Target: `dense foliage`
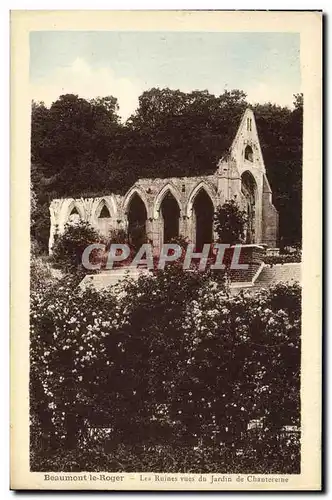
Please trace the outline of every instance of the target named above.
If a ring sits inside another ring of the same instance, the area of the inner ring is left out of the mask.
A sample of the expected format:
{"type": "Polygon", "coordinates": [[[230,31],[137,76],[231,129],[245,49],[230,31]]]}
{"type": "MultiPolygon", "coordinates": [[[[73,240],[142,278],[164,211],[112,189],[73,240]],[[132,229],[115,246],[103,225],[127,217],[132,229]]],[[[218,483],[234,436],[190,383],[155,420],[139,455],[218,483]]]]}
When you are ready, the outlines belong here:
{"type": "Polygon", "coordinates": [[[186,272],[174,265],[136,282],[127,281],[117,290],[100,292],[90,289],[81,291],[69,277],[33,292],[31,298],[31,462],[33,470],[100,470],[153,471],[232,472],[250,470],[254,472],[299,472],[299,442],[289,437],[283,438],[283,426],[288,425],[299,426],[300,412],[299,388],[300,380],[300,288],[296,285],[279,285],[256,294],[242,293],[230,297],[224,285],[216,282],[209,272],[186,272]],[[91,437],[88,428],[108,428],[109,435],[98,441],[91,437]],[[262,423],[262,437],[248,430],[248,425],[254,418],[262,423]]]}
{"type": "Polygon", "coordinates": [[[265,255],[263,258],[264,263],[272,266],[276,264],[298,263],[302,262],[302,251],[299,245],[295,247],[285,247],[280,254],[276,255],[265,255]]]}
{"type": "Polygon", "coordinates": [[[269,256],[265,256],[263,259],[264,263],[273,266],[271,265],[279,264],[296,263],[300,263],[302,259],[301,253],[295,253],[297,254],[289,255],[284,255],[284,254],[273,256],[274,255],[269,256]]]}
{"type": "MultiPolygon", "coordinates": [[[[67,273],[86,272],[86,270],[82,264],[82,256],[85,249],[92,244],[105,243],[105,240],[98,231],[93,228],[88,222],[79,220],[75,223],[67,223],[64,229],[64,232],[56,237],[52,250],[52,260],[56,267],[67,273]]],[[[93,259],[94,255],[92,255],[90,260],[93,264],[93,259]]]]}
{"type": "Polygon", "coordinates": [[[35,290],[40,292],[43,288],[51,285],[53,281],[54,274],[49,257],[43,254],[43,253],[36,242],[32,240],[30,248],[30,285],[31,289],[35,290]]]}
{"type": "MultiPolygon", "coordinates": [[[[49,202],[53,197],[73,196],[77,197],[125,191],[140,177],[158,177],[209,174],[216,170],[219,159],[227,153],[239,125],[243,111],[248,106],[245,93],[239,90],[227,91],[217,97],[204,90],[186,93],[175,90],[154,88],[141,94],[138,108],[125,124],[121,124],[117,113],[118,107],[115,97],[98,98],[88,101],[73,95],[63,95],[48,109],[41,103],[33,103],[32,112],[31,147],[32,177],[37,203],[31,232],[46,248],[49,231],[49,202]]],[[[268,103],[254,106],[257,125],[268,176],[274,195],[274,202],[280,214],[280,232],[283,244],[301,242],[302,156],[302,97],[297,95],[293,110],[268,103]]]]}
{"type": "Polygon", "coordinates": [[[228,200],[223,205],[218,207],[214,215],[214,223],[216,231],[218,235],[219,241],[225,244],[230,244],[243,243],[245,228],[247,221],[246,212],[241,210],[237,203],[233,200],[228,200]]]}

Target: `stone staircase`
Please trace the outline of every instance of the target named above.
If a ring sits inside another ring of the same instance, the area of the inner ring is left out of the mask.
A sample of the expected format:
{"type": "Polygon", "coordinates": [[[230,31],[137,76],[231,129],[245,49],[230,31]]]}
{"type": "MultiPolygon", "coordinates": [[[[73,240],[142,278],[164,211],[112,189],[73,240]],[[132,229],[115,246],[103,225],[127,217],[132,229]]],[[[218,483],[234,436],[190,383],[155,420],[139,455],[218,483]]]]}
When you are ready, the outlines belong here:
{"type": "Polygon", "coordinates": [[[259,289],[280,283],[292,283],[296,282],[301,283],[301,263],[286,263],[284,264],[276,264],[272,265],[266,264],[262,264],[255,275],[250,282],[244,282],[240,281],[236,282],[233,281],[230,285],[231,293],[235,294],[244,289],[255,291],[259,290],[259,289]]]}
{"type": "Polygon", "coordinates": [[[274,284],[281,282],[301,282],[301,263],[286,263],[284,264],[264,265],[260,273],[255,281],[255,286],[264,286],[274,284]]]}
{"type": "Polygon", "coordinates": [[[97,291],[104,289],[112,287],[116,285],[122,281],[127,278],[137,280],[141,275],[145,275],[149,274],[149,270],[143,268],[139,268],[127,266],[123,266],[115,269],[107,270],[97,274],[89,275],[85,276],[79,286],[81,290],[85,290],[89,286],[93,286],[97,291]]]}
{"type": "MultiPolygon", "coordinates": [[[[263,267],[263,258],[266,252],[266,248],[260,245],[251,244],[247,245],[242,245],[241,248],[240,259],[239,264],[247,264],[247,269],[230,269],[229,273],[230,285],[231,288],[245,288],[253,286],[253,285],[261,271],[263,267]]],[[[231,264],[234,247],[230,247],[230,249],[225,253],[229,263],[231,264]]]]}

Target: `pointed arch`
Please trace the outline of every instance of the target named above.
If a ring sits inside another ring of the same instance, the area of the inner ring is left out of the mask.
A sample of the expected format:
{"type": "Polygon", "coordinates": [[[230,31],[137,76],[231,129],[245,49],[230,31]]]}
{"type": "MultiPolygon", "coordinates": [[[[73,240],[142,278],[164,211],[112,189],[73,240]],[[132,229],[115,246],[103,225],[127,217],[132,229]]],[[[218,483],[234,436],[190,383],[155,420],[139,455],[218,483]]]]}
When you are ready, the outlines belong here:
{"type": "Polygon", "coordinates": [[[106,204],[103,204],[103,205],[99,214],[99,218],[105,219],[106,218],[110,218],[111,216],[110,212],[106,204]]]}
{"type": "Polygon", "coordinates": [[[203,248],[204,244],[208,243],[212,243],[213,239],[213,227],[214,205],[212,200],[205,189],[201,188],[197,193],[193,200],[193,204],[192,223],[194,231],[193,235],[196,249],[200,252],[203,248]]]}
{"type": "Polygon", "coordinates": [[[93,224],[100,232],[102,234],[107,237],[110,235],[110,232],[114,224],[114,221],[116,217],[116,206],[114,201],[112,197],[108,196],[100,199],[95,200],[94,204],[92,208],[92,218],[93,224]]]}
{"type": "Polygon", "coordinates": [[[149,204],[146,197],[144,192],[141,188],[137,186],[133,186],[127,193],[124,198],[123,203],[123,211],[126,216],[129,213],[130,203],[134,195],[137,194],[144,204],[147,213],[147,217],[150,218],[151,214],[149,208],[149,204]]]}
{"type": "Polygon", "coordinates": [[[157,195],[154,202],[153,215],[153,219],[158,219],[160,214],[161,205],[167,193],[171,193],[178,204],[180,212],[180,216],[183,212],[183,209],[181,199],[181,195],[179,191],[172,183],[168,182],[168,183],[164,185],[157,195]]]}
{"type": "Polygon", "coordinates": [[[247,222],[245,232],[246,243],[254,243],[256,240],[256,216],[257,194],[258,190],[257,187],[257,183],[252,173],[248,169],[242,173],[241,178],[241,192],[243,200],[244,208],[247,214],[247,222]]]}
{"type": "Polygon", "coordinates": [[[67,214],[65,219],[65,223],[70,221],[70,216],[73,215],[78,214],[81,220],[85,220],[85,213],[84,208],[78,201],[73,199],[69,204],[67,210],[67,214]]]}
{"type": "Polygon", "coordinates": [[[243,192],[247,190],[253,196],[257,197],[257,184],[256,180],[254,176],[249,170],[245,170],[241,175],[241,188],[242,192],[243,192]]]}
{"type": "Polygon", "coordinates": [[[128,225],[128,237],[129,241],[136,249],[140,248],[143,243],[146,243],[147,237],[147,215],[148,217],[146,206],[141,196],[136,192],[138,191],[133,191],[128,199],[128,208],[126,213],[127,217],[128,225]]]}
{"type": "Polygon", "coordinates": [[[117,207],[114,199],[113,196],[107,196],[109,197],[104,197],[98,201],[98,202],[95,207],[94,214],[95,219],[98,220],[102,211],[105,206],[109,213],[109,218],[115,218],[117,215],[117,207]]]}
{"type": "Polygon", "coordinates": [[[172,242],[175,239],[179,237],[180,229],[180,207],[178,202],[170,190],[167,190],[164,195],[161,202],[160,208],[159,223],[159,227],[161,231],[161,241],[163,244],[172,242]]]}
{"type": "Polygon", "coordinates": [[[186,213],[187,217],[191,217],[193,210],[193,205],[196,197],[201,190],[204,190],[210,198],[215,211],[216,207],[215,194],[213,191],[213,188],[205,181],[201,181],[201,182],[197,184],[195,188],[192,191],[189,197],[187,204],[187,208],[186,213]]]}

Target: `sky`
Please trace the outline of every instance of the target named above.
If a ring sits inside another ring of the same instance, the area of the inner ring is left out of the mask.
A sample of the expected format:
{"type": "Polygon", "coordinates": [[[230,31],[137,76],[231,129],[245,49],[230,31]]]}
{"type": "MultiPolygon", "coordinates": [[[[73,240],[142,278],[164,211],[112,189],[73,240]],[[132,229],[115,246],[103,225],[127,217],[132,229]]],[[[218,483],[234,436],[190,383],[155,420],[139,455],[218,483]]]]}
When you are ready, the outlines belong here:
{"type": "Polygon", "coordinates": [[[251,33],[161,32],[41,31],[30,33],[30,84],[31,98],[50,106],[61,94],[72,93],[84,98],[102,97],[110,95],[117,97],[120,108],[119,113],[124,121],[137,109],[139,95],[144,91],[153,87],[177,89],[186,92],[194,90],[206,90],[218,96],[226,90],[239,89],[245,91],[251,104],[269,102],[292,107],[293,94],[301,92],[300,55],[300,36],[296,33],[251,33]]]}

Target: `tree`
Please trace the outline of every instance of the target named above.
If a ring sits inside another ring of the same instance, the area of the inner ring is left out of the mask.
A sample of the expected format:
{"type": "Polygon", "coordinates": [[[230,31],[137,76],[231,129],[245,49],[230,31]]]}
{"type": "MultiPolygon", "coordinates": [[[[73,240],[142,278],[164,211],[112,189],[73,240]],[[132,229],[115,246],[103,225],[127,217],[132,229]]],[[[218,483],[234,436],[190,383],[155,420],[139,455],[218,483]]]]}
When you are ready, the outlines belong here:
{"type": "Polygon", "coordinates": [[[47,192],[56,191],[57,196],[73,195],[84,190],[101,190],[107,179],[106,167],[108,158],[114,147],[116,136],[120,128],[117,99],[111,96],[94,99],[90,101],[80,98],[76,95],[67,94],[61,96],[48,109],[42,104],[33,103],[32,112],[32,131],[31,152],[32,160],[38,170],[39,175],[45,178],[48,183],[47,192]]]}
{"type": "Polygon", "coordinates": [[[234,200],[228,200],[223,205],[218,207],[216,212],[214,215],[214,220],[215,228],[221,243],[230,244],[242,243],[244,237],[245,227],[247,220],[246,212],[241,210],[238,205],[234,200]]]}
{"type": "Polygon", "coordinates": [[[256,105],[254,109],[260,142],[269,180],[272,188],[274,204],[279,212],[280,236],[282,246],[301,243],[302,237],[302,157],[303,113],[303,94],[296,94],[294,98],[294,110],[269,103],[256,105]]]}
{"type": "Polygon", "coordinates": [[[109,170],[108,159],[115,146],[118,132],[121,128],[119,121],[117,99],[111,96],[94,99],[90,101],[69,94],[61,96],[48,108],[42,103],[32,102],[31,125],[31,180],[33,184],[36,200],[36,204],[31,225],[31,234],[47,252],[50,225],[49,204],[53,198],[80,195],[93,196],[99,192],[112,190],[112,186],[109,180],[111,176],[109,170]]]}
{"type": "Polygon", "coordinates": [[[126,152],[136,165],[140,176],[160,176],[191,175],[214,172],[221,156],[230,145],[234,137],[242,115],[247,105],[244,92],[236,90],[217,96],[211,94],[206,90],[187,93],[176,90],[154,88],[142,93],[139,99],[139,105],[135,113],[128,120],[126,126],[128,130],[129,147],[126,152]]]}

